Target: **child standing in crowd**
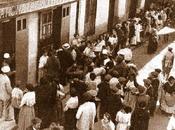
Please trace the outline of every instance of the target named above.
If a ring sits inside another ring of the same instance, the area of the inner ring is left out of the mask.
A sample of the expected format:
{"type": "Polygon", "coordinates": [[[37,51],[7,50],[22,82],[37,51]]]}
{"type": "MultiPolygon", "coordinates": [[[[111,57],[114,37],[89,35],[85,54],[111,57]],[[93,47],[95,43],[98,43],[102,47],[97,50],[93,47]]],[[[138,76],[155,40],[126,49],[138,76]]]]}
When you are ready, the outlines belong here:
{"type": "Polygon", "coordinates": [[[123,109],[122,109],[117,113],[116,118],[116,123],[117,125],[116,130],[128,130],[130,128],[131,122],[130,124],[131,120],[131,113],[132,109],[131,108],[127,106],[123,106],[123,109]]]}
{"type": "Polygon", "coordinates": [[[100,123],[102,123],[100,125],[100,129],[98,130],[115,130],[115,126],[113,122],[111,121],[111,117],[109,113],[105,113],[103,118],[100,123]]]}
{"type": "Polygon", "coordinates": [[[23,91],[20,89],[22,88],[21,85],[21,81],[17,81],[16,85],[13,89],[12,92],[12,99],[11,103],[13,108],[14,108],[14,116],[16,124],[18,124],[18,117],[20,109],[20,105],[23,95],[23,91]]]}
{"type": "Polygon", "coordinates": [[[36,117],[31,120],[32,124],[32,125],[27,128],[26,130],[40,130],[40,128],[42,120],[36,117]]]}
{"type": "Polygon", "coordinates": [[[24,95],[21,101],[20,108],[18,123],[18,130],[28,130],[26,129],[32,125],[32,119],[36,118],[35,117],[35,112],[34,108],[35,102],[35,94],[34,89],[32,84],[27,84],[26,87],[27,91],[24,95]]]}

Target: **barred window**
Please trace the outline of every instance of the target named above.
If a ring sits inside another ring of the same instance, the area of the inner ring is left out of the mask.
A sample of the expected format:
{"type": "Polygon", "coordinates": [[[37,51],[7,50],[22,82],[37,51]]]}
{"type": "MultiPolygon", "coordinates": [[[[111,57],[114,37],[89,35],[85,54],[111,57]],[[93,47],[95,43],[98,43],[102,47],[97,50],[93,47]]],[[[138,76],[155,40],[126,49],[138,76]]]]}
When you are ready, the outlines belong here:
{"type": "Polygon", "coordinates": [[[51,36],[52,34],[52,26],[53,22],[52,24],[53,19],[52,21],[53,14],[52,11],[47,11],[49,12],[45,12],[41,14],[41,28],[40,33],[41,31],[40,39],[45,39],[51,36]]]}

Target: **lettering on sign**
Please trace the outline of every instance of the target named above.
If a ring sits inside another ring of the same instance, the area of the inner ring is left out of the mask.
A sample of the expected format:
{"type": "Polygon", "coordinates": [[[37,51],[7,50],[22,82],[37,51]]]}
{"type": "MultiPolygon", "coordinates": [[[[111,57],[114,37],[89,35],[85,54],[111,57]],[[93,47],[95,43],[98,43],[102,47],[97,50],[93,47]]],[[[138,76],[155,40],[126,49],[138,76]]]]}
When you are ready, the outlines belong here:
{"type": "Polygon", "coordinates": [[[17,5],[3,8],[0,8],[0,19],[9,17],[22,14],[27,13],[33,12],[39,10],[45,9],[50,7],[64,4],[69,2],[73,2],[77,0],[38,0],[36,1],[30,2],[17,5]]]}

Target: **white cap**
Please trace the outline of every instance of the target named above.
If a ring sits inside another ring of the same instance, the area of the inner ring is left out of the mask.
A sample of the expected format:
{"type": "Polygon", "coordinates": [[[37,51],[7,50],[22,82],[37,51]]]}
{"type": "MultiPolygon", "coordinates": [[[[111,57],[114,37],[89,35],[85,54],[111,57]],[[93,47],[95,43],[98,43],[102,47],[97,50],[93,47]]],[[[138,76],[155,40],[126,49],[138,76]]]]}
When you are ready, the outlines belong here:
{"type": "Polygon", "coordinates": [[[3,73],[7,73],[10,72],[10,67],[7,65],[6,65],[2,67],[1,70],[3,73]]]}
{"type": "Polygon", "coordinates": [[[10,58],[10,54],[8,53],[4,53],[4,56],[2,56],[6,59],[10,58]]]}
{"type": "Polygon", "coordinates": [[[70,48],[70,44],[68,43],[66,43],[62,45],[62,48],[65,49],[69,49],[70,48]]]}
{"type": "Polygon", "coordinates": [[[103,49],[102,54],[107,55],[108,55],[108,50],[107,49],[103,49]]]}

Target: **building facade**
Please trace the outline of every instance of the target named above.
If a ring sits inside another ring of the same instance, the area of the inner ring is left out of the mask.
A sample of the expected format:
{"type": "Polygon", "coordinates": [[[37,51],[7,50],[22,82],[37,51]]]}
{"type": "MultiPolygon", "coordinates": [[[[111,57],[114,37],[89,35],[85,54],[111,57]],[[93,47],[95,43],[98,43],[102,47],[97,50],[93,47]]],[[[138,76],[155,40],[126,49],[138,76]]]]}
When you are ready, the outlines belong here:
{"type": "Polygon", "coordinates": [[[38,58],[44,48],[52,47],[59,47],[63,43],[68,42],[72,39],[74,34],[79,33],[81,37],[81,35],[97,35],[112,29],[113,25],[114,25],[120,21],[126,20],[129,17],[133,17],[138,9],[143,9],[146,2],[146,0],[24,0],[4,0],[0,4],[0,54],[7,52],[15,56],[16,66],[16,81],[20,80],[24,83],[31,83],[35,84],[37,80],[37,74],[38,58]]]}
{"type": "Polygon", "coordinates": [[[0,53],[2,58],[3,53],[7,52],[11,54],[11,55],[15,55],[16,69],[16,81],[20,80],[24,83],[31,83],[35,84],[37,80],[37,75],[38,57],[40,54],[40,50],[49,46],[60,46],[60,43],[65,42],[69,42],[69,41],[75,32],[77,8],[77,0],[40,0],[16,1],[11,1],[7,3],[1,3],[0,14],[0,53]]]}

